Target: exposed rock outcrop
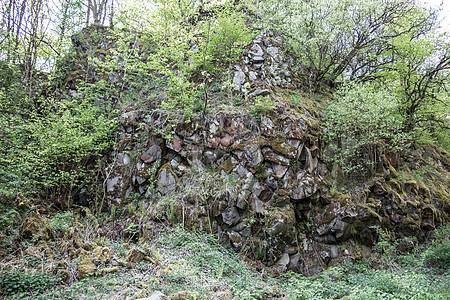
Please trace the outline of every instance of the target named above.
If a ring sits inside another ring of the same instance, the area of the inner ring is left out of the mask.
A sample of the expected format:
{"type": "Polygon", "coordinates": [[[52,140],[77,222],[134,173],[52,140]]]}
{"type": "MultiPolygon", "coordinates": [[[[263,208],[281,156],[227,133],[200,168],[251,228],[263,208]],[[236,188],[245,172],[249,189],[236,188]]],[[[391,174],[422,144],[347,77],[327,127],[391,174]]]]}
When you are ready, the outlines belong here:
{"type": "MultiPolygon", "coordinates": [[[[338,192],[336,186],[345,179],[338,164],[327,164],[325,158],[334,154],[321,140],[320,117],[313,102],[304,100],[300,105],[279,101],[271,111],[260,112],[257,117],[247,115],[243,108],[240,112],[208,114],[201,118],[192,117],[188,122],[181,121],[162,135],[164,121],[168,119],[164,111],[145,109],[125,112],[120,124],[116,148],[109,157],[104,189],[110,205],[126,205],[130,198],[144,201],[148,219],[155,221],[166,221],[179,223],[188,228],[206,230],[217,235],[220,242],[276,268],[281,272],[288,269],[307,274],[313,274],[328,266],[358,257],[377,241],[377,227],[391,229],[399,237],[413,237],[422,241],[426,233],[450,218],[449,198],[450,158],[448,153],[434,149],[432,160],[438,162],[443,184],[436,183],[437,175],[427,172],[423,180],[401,177],[397,171],[402,163],[413,164],[410,158],[402,158],[398,152],[380,153],[376,174],[370,180],[361,183],[346,194],[338,192]]],[[[236,93],[249,100],[258,96],[273,100],[277,91],[289,98],[290,91],[305,85],[298,74],[293,73],[289,56],[282,52],[282,39],[271,32],[263,31],[246,49],[241,59],[234,66],[233,82],[236,93]]]]}

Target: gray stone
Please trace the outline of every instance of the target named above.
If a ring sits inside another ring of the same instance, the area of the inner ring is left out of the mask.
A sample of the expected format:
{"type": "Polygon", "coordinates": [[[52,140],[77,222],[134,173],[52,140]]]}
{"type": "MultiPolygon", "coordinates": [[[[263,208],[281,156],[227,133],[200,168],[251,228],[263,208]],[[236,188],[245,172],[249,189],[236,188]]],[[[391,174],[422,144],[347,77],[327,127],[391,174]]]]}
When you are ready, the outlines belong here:
{"type": "Polygon", "coordinates": [[[337,239],[343,241],[347,239],[351,236],[351,227],[349,223],[343,221],[338,219],[335,223],[332,229],[332,230],[335,234],[337,239]]]}
{"type": "Polygon", "coordinates": [[[232,226],[236,224],[240,221],[240,216],[238,211],[236,207],[232,206],[234,207],[228,208],[222,213],[222,216],[224,223],[230,226],[232,226]]]}
{"type": "Polygon", "coordinates": [[[333,259],[338,257],[339,255],[340,248],[336,245],[331,245],[330,248],[330,253],[331,251],[330,255],[332,259],[333,257],[333,259]]]}
{"type": "Polygon", "coordinates": [[[305,176],[302,180],[298,180],[293,183],[292,184],[292,188],[293,187],[290,192],[290,195],[293,200],[300,200],[311,196],[316,193],[319,189],[319,185],[316,183],[314,178],[309,176],[305,176]]]}
{"type": "Polygon", "coordinates": [[[285,253],[281,256],[281,257],[276,263],[276,267],[279,272],[281,273],[285,271],[286,271],[288,265],[290,261],[289,254],[285,253]]]}
{"type": "Polygon", "coordinates": [[[320,251],[320,253],[319,254],[324,263],[327,264],[330,262],[331,258],[330,254],[326,251],[320,251]]]}
{"type": "Polygon", "coordinates": [[[289,159],[281,155],[277,154],[271,149],[267,147],[265,148],[263,148],[262,151],[264,158],[268,161],[274,162],[274,163],[283,165],[288,166],[290,161],[289,160],[289,159]]]}
{"type": "Polygon", "coordinates": [[[249,172],[245,167],[240,164],[236,166],[233,170],[233,172],[235,172],[240,178],[244,178],[249,172]]]}
{"type": "Polygon", "coordinates": [[[296,254],[298,252],[298,248],[296,247],[287,247],[285,250],[287,254],[292,255],[296,254]]]}
{"type": "Polygon", "coordinates": [[[123,154],[122,158],[122,162],[125,166],[126,165],[130,164],[131,160],[131,159],[127,154],[123,154]]]}
{"type": "Polygon", "coordinates": [[[270,94],[270,91],[267,89],[256,89],[256,90],[249,94],[249,96],[265,96],[270,94]]]}
{"type": "Polygon", "coordinates": [[[108,179],[106,185],[108,186],[106,187],[108,198],[109,200],[117,203],[120,204],[122,200],[122,191],[124,187],[123,178],[121,174],[117,174],[117,175],[112,177],[108,179]]]}
{"type": "Polygon", "coordinates": [[[249,200],[247,200],[250,194],[250,192],[248,191],[241,191],[237,198],[236,206],[241,209],[245,209],[247,207],[248,201],[249,200]]]}
{"type": "Polygon", "coordinates": [[[143,153],[140,157],[144,162],[149,163],[156,161],[161,159],[161,155],[162,151],[160,147],[155,145],[153,145],[143,153]]]}
{"type": "Polygon", "coordinates": [[[265,60],[263,56],[255,56],[252,58],[252,62],[255,64],[260,64],[264,62],[265,60]]]}
{"type": "Polygon", "coordinates": [[[259,63],[255,63],[253,64],[253,68],[258,70],[262,70],[264,69],[263,66],[264,66],[263,62],[259,63]]]}
{"type": "Polygon", "coordinates": [[[211,164],[217,161],[218,158],[216,153],[215,153],[211,151],[206,151],[204,154],[204,155],[206,158],[211,164]]]}
{"type": "Polygon", "coordinates": [[[139,186],[139,193],[141,194],[145,194],[147,190],[147,187],[141,186],[139,186]]]}
{"type": "Polygon", "coordinates": [[[255,178],[253,174],[251,172],[247,172],[246,176],[244,180],[244,183],[241,188],[242,191],[248,191],[249,195],[253,187],[255,182],[255,178]]]}
{"type": "Polygon", "coordinates": [[[174,193],[176,188],[176,179],[170,168],[163,168],[159,173],[157,181],[157,188],[161,193],[163,195],[168,195],[174,193]]]}
{"type": "Polygon", "coordinates": [[[210,133],[214,135],[215,134],[216,134],[218,129],[218,125],[213,122],[212,121],[209,125],[210,128],[209,129],[210,133]]]}
{"type": "Polygon", "coordinates": [[[138,300],[159,300],[164,299],[162,298],[166,296],[162,293],[158,291],[156,291],[152,293],[149,297],[137,299],[138,300]]]}
{"type": "Polygon", "coordinates": [[[244,229],[248,226],[248,222],[246,221],[242,221],[232,228],[233,231],[238,232],[242,231],[244,229]]]}
{"type": "Polygon", "coordinates": [[[283,177],[286,173],[288,169],[288,167],[280,164],[275,164],[273,168],[274,174],[275,177],[279,179],[283,177]]]}
{"type": "Polygon", "coordinates": [[[301,254],[300,253],[296,253],[290,257],[290,260],[288,266],[288,270],[290,270],[294,272],[300,272],[300,268],[299,263],[301,258],[301,254]]]}
{"type": "Polygon", "coordinates": [[[267,53],[275,59],[278,60],[279,58],[279,49],[276,47],[275,47],[271,46],[273,47],[268,47],[267,49],[267,53]]]}
{"type": "Polygon", "coordinates": [[[254,185],[252,191],[253,194],[257,197],[259,197],[261,193],[261,192],[265,190],[264,187],[262,187],[260,183],[257,181],[254,185]]]}
{"type": "Polygon", "coordinates": [[[259,213],[263,212],[265,210],[265,206],[264,204],[259,198],[252,194],[250,198],[250,202],[251,210],[256,212],[259,213]]]}
{"type": "Polygon", "coordinates": [[[249,80],[253,82],[254,81],[257,79],[257,73],[253,71],[250,71],[249,74],[249,80]]]}
{"type": "Polygon", "coordinates": [[[232,244],[235,248],[240,249],[243,245],[243,241],[242,236],[238,233],[234,231],[230,231],[232,232],[228,232],[228,235],[232,244]]]}
{"type": "Polygon", "coordinates": [[[268,70],[271,75],[274,76],[278,75],[279,70],[278,65],[274,64],[276,65],[273,65],[269,66],[268,70]]]}
{"type": "Polygon", "coordinates": [[[255,143],[245,149],[248,159],[249,157],[251,167],[255,168],[256,167],[260,165],[263,161],[263,156],[259,147],[259,144],[255,143]]]}
{"type": "Polygon", "coordinates": [[[180,156],[177,156],[170,161],[170,165],[172,169],[176,169],[179,166],[182,159],[180,156]]]}
{"type": "Polygon", "coordinates": [[[260,45],[255,43],[251,48],[248,52],[254,56],[263,56],[264,52],[260,45]]]}
{"type": "Polygon", "coordinates": [[[261,115],[261,127],[262,131],[264,131],[268,133],[272,133],[274,129],[274,124],[272,120],[268,117],[263,115],[262,117],[261,115]]]}
{"type": "Polygon", "coordinates": [[[233,82],[238,90],[240,89],[246,77],[244,72],[243,72],[239,66],[235,66],[236,70],[234,73],[233,82]]]}
{"type": "Polygon", "coordinates": [[[146,179],[140,176],[136,176],[136,180],[138,184],[139,185],[143,184],[146,180],[146,179]]]}

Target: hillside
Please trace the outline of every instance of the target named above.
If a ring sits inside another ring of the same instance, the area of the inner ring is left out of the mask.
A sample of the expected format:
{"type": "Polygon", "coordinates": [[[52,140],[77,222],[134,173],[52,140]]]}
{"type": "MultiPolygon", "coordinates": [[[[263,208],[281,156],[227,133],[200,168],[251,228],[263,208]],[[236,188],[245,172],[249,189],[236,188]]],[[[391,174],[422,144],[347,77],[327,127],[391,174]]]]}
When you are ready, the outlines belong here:
{"type": "MultiPolygon", "coordinates": [[[[449,290],[450,155],[448,151],[448,70],[450,66],[450,46],[444,38],[433,33],[437,12],[417,6],[414,2],[376,1],[364,8],[352,0],[345,4],[333,1],[322,7],[321,1],[285,3],[293,10],[287,15],[276,9],[279,2],[269,2],[262,12],[251,3],[203,3],[188,14],[167,2],[145,20],[155,25],[138,29],[125,17],[113,28],[94,23],[70,36],[71,46],[59,57],[52,72],[23,69],[23,65],[2,61],[1,125],[0,190],[0,285],[2,295],[8,299],[140,299],[161,292],[173,299],[446,299],[449,290]],[[321,9],[325,11],[311,28],[293,21],[321,9]],[[344,27],[334,14],[352,14],[344,27]]],[[[120,13],[132,12],[132,5],[120,13]]]]}

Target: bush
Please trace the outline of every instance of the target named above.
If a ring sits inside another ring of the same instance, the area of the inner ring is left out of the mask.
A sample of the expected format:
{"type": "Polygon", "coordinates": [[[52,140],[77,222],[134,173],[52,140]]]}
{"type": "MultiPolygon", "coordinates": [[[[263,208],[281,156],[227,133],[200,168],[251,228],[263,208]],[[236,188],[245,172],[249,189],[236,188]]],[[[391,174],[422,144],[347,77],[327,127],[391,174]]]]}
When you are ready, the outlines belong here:
{"type": "Polygon", "coordinates": [[[102,108],[93,104],[86,100],[73,99],[58,103],[50,99],[42,99],[39,110],[34,110],[25,118],[15,118],[16,126],[12,128],[6,128],[4,132],[9,139],[9,144],[5,151],[6,158],[1,159],[9,163],[6,169],[0,163],[0,174],[7,174],[0,181],[5,181],[4,190],[0,188],[0,192],[7,194],[14,194],[19,192],[25,195],[42,194],[50,196],[60,196],[70,195],[72,188],[84,180],[87,174],[87,167],[94,162],[96,157],[112,144],[112,135],[117,121],[109,119],[102,108]]]}
{"type": "Polygon", "coordinates": [[[436,231],[436,233],[432,243],[428,249],[423,253],[424,265],[431,267],[436,267],[442,270],[450,270],[450,225],[446,225],[448,226],[443,227],[436,231]]]}
{"type": "Polygon", "coordinates": [[[402,119],[398,111],[398,100],[385,89],[376,89],[372,86],[367,84],[350,83],[344,86],[335,93],[335,100],[327,105],[325,117],[325,138],[333,152],[332,156],[324,158],[329,162],[338,163],[347,175],[359,174],[366,175],[374,174],[375,165],[387,145],[392,148],[398,148],[407,141],[407,135],[402,132],[402,119]]]}
{"type": "Polygon", "coordinates": [[[57,285],[59,282],[58,278],[40,272],[32,273],[28,271],[20,270],[15,270],[2,274],[0,278],[0,286],[3,292],[9,295],[19,293],[39,293],[44,291],[48,288],[57,285]]]}

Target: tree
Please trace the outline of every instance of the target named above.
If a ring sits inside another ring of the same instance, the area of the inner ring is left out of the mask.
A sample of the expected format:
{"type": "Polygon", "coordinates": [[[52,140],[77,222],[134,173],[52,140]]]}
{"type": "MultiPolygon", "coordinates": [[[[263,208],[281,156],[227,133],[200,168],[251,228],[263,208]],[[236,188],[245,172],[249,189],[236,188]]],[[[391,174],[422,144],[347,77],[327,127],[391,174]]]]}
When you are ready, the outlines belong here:
{"type": "Polygon", "coordinates": [[[309,1],[299,0],[286,0],[282,1],[264,1],[264,12],[262,16],[268,26],[280,31],[285,36],[288,47],[295,53],[300,70],[308,75],[312,88],[322,81],[333,86],[340,77],[366,79],[373,77],[382,67],[391,63],[396,58],[384,54],[391,49],[392,45],[386,41],[406,34],[415,38],[424,34],[431,30],[436,23],[436,11],[424,9],[416,5],[414,0],[374,0],[368,1],[346,0],[313,0],[309,1]]]}
{"type": "Polygon", "coordinates": [[[445,40],[445,35],[429,34],[429,35],[416,39],[406,36],[398,37],[390,41],[394,48],[396,59],[382,74],[385,82],[390,82],[391,86],[395,87],[397,95],[401,101],[401,111],[405,117],[405,129],[410,132],[419,124],[423,130],[429,121],[433,121],[434,125],[449,128],[448,120],[446,119],[447,115],[439,115],[439,111],[434,110],[438,103],[446,104],[450,104],[447,98],[443,92],[447,87],[447,83],[450,75],[450,42],[445,40]]]}
{"type": "Polygon", "coordinates": [[[94,24],[99,25],[105,25],[106,17],[109,16],[109,22],[110,22],[109,26],[111,27],[113,26],[114,8],[114,0],[87,0],[87,4],[83,4],[87,7],[86,20],[86,25],[89,26],[91,18],[94,24]]]}
{"type": "Polygon", "coordinates": [[[365,84],[352,82],[343,86],[335,92],[335,100],[327,104],[325,116],[325,139],[329,144],[333,154],[326,158],[330,162],[339,164],[346,175],[357,175],[352,177],[358,177],[372,175],[376,172],[376,165],[380,160],[384,151],[399,148],[408,140],[408,135],[403,132],[403,118],[398,109],[400,104],[396,95],[373,84],[365,84]]]}

